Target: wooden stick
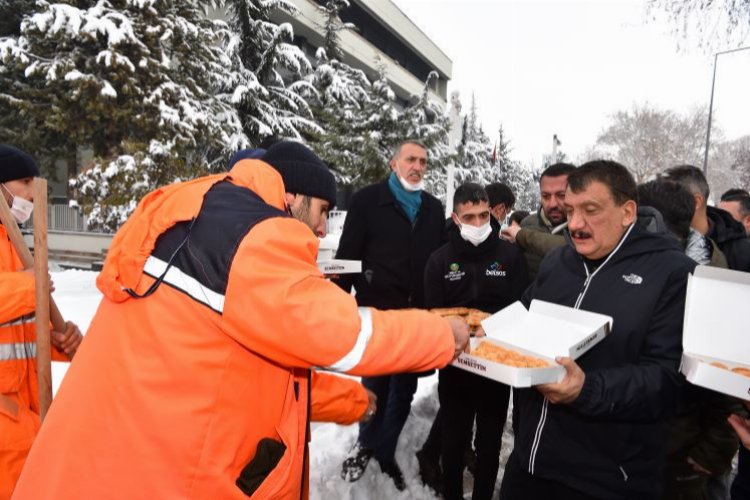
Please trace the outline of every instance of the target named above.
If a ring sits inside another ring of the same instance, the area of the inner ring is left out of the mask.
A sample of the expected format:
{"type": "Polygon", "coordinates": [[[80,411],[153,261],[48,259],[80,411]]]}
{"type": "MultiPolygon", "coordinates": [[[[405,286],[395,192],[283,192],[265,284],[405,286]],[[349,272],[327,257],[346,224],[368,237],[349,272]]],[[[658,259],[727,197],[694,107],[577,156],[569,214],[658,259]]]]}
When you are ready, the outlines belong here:
{"type": "Polygon", "coordinates": [[[47,180],[40,178],[34,178],[33,185],[34,209],[33,215],[34,227],[34,267],[36,300],[35,321],[36,325],[37,373],[40,407],[40,418],[43,422],[52,400],[50,324],[50,291],[47,256],[48,256],[47,239],[47,180]]]}
{"type": "MultiPolygon", "coordinates": [[[[35,266],[34,259],[25,242],[22,234],[6,202],[4,196],[0,195],[0,221],[5,227],[11,241],[25,269],[29,269],[35,266]]],[[[50,314],[53,326],[56,331],[65,331],[65,321],[62,316],[53,299],[50,296],[50,314]]],[[[47,196],[45,191],[45,201],[47,196]]],[[[45,209],[45,218],[47,213],[45,209]]],[[[45,233],[47,227],[45,224],[45,233]]]]}

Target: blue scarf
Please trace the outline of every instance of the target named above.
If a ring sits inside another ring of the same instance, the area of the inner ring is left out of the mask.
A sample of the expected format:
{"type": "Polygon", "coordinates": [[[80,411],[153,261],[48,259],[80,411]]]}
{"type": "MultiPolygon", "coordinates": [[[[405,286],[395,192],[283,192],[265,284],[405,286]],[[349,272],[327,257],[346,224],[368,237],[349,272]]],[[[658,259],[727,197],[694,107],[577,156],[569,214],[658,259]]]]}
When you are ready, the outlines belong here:
{"type": "Polygon", "coordinates": [[[421,205],[422,197],[421,198],[422,191],[411,192],[406,190],[401,184],[396,173],[392,172],[389,178],[388,183],[390,189],[399,204],[403,209],[412,224],[414,224],[421,205]]]}

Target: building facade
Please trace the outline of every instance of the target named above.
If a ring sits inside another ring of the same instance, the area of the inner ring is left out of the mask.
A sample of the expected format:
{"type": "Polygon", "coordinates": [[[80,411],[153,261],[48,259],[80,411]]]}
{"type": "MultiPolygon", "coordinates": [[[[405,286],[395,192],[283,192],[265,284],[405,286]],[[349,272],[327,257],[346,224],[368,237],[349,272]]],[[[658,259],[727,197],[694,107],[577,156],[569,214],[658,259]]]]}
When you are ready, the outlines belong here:
{"type": "MultiPolygon", "coordinates": [[[[357,30],[347,30],[340,33],[341,47],[344,53],[344,62],[365,72],[370,80],[376,79],[378,64],[384,65],[387,76],[402,106],[408,104],[412,95],[420,94],[429,73],[434,70],[439,77],[431,89],[431,95],[443,105],[447,105],[447,86],[452,74],[452,61],[429,37],[390,0],[350,0],[350,6],[341,10],[340,15],[342,21],[354,24],[357,30]]],[[[274,13],[273,20],[278,23],[287,22],[292,25],[295,37],[294,41],[312,60],[318,47],[324,44],[323,26],[326,20],[319,7],[326,4],[325,0],[290,0],[298,8],[298,14],[292,16],[283,12],[274,13]]]]}

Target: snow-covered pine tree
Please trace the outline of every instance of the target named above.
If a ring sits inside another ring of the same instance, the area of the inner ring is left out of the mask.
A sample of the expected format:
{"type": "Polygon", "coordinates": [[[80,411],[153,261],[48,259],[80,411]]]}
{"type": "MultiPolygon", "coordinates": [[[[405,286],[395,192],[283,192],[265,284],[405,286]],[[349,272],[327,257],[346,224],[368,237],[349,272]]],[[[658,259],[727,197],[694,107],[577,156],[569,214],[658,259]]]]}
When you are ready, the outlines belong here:
{"type": "Polygon", "coordinates": [[[429,97],[429,92],[438,76],[435,71],[431,71],[426,80],[422,91],[414,104],[406,108],[400,115],[398,119],[398,137],[391,149],[395,148],[399,141],[407,138],[418,140],[424,144],[428,151],[428,169],[425,179],[428,191],[439,198],[444,198],[446,170],[448,163],[452,158],[448,139],[449,119],[439,104],[429,97]]]}
{"type": "Polygon", "coordinates": [[[36,0],[0,0],[0,38],[8,36],[18,36],[20,33],[20,27],[22,18],[33,10],[36,0]]]}
{"type": "Polygon", "coordinates": [[[348,0],[329,0],[325,5],[319,7],[325,18],[325,23],[322,27],[325,33],[325,45],[317,50],[315,69],[308,79],[317,92],[306,97],[310,103],[316,121],[322,128],[323,132],[311,134],[307,137],[309,145],[332,169],[340,185],[352,185],[361,168],[366,138],[362,137],[360,128],[353,124],[361,123],[365,119],[364,109],[370,98],[371,84],[363,71],[351,67],[342,60],[344,55],[339,45],[339,32],[346,29],[352,29],[353,25],[341,22],[339,11],[349,5],[348,0]]]}
{"type": "Polygon", "coordinates": [[[50,157],[50,148],[74,152],[82,147],[93,151],[95,160],[73,183],[79,202],[90,215],[93,227],[115,230],[145,193],[161,185],[202,174],[212,168],[223,166],[229,153],[248,144],[235,110],[221,93],[236,79],[222,45],[231,35],[225,22],[207,20],[197,0],[107,0],[54,3],[37,1],[35,11],[22,22],[20,35],[0,40],[0,74],[5,81],[16,81],[19,85],[3,86],[0,95],[3,116],[16,116],[14,129],[42,139],[59,138],[61,145],[49,140],[26,148],[36,157],[50,157]]]}
{"type": "Polygon", "coordinates": [[[385,66],[378,60],[377,65],[378,77],[372,82],[368,96],[362,110],[351,125],[351,134],[358,138],[359,144],[357,149],[360,165],[351,171],[352,187],[358,188],[382,180],[387,176],[390,169],[389,162],[395,148],[399,142],[405,138],[400,130],[402,126],[402,116],[396,104],[396,96],[388,81],[385,66]]]}
{"type": "Polygon", "coordinates": [[[515,209],[532,211],[538,209],[539,199],[539,190],[538,186],[539,172],[532,168],[528,168],[517,161],[511,159],[510,154],[511,150],[510,143],[505,137],[504,129],[501,124],[498,133],[498,140],[495,151],[495,166],[497,173],[496,181],[501,182],[509,186],[516,197],[515,209]]]}
{"type": "Polygon", "coordinates": [[[276,24],[269,19],[273,10],[280,10],[294,16],[298,11],[289,0],[212,0],[215,7],[226,7],[232,29],[238,35],[234,42],[227,46],[229,56],[232,60],[234,72],[238,77],[234,84],[233,102],[237,108],[246,134],[251,143],[257,146],[268,134],[287,138],[302,139],[303,133],[320,132],[320,128],[315,122],[308,104],[302,96],[316,92],[304,76],[312,70],[306,55],[296,46],[292,44],[293,30],[289,23],[276,24]]]}
{"type": "Polygon", "coordinates": [[[485,185],[495,181],[498,176],[498,171],[492,161],[492,146],[490,140],[484,132],[479,121],[475,97],[472,93],[471,107],[463,120],[461,140],[456,149],[455,181],[457,185],[467,182],[473,182],[485,185]]]}

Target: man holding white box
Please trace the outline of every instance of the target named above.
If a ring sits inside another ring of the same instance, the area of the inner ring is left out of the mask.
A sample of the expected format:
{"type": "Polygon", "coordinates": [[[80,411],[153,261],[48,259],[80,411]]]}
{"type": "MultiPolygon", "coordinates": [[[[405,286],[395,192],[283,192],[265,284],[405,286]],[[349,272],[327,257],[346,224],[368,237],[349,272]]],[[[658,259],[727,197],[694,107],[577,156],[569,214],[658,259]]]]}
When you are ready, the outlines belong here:
{"type": "Polygon", "coordinates": [[[558,360],[568,372],[561,382],[517,391],[515,420],[516,444],[505,471],[500,499],[572,498],[623,499],[659,498],[663,455],[664,425],[673,408],[679,379],[678,366],[681,354],[681,337],[687,276],[696,264],[684,255],[674,238],[648,232],[637,223],[637,193],[634,179],[624,166],[610,161],[596,161],[585,164],[569,175],[565,206],[572,244],[552,251],[541,265],[539,274],[523,298],[526,305],[537,299],[608,315],[614,319],[612,333],[576,362],[564,357],[558,360]]]}

